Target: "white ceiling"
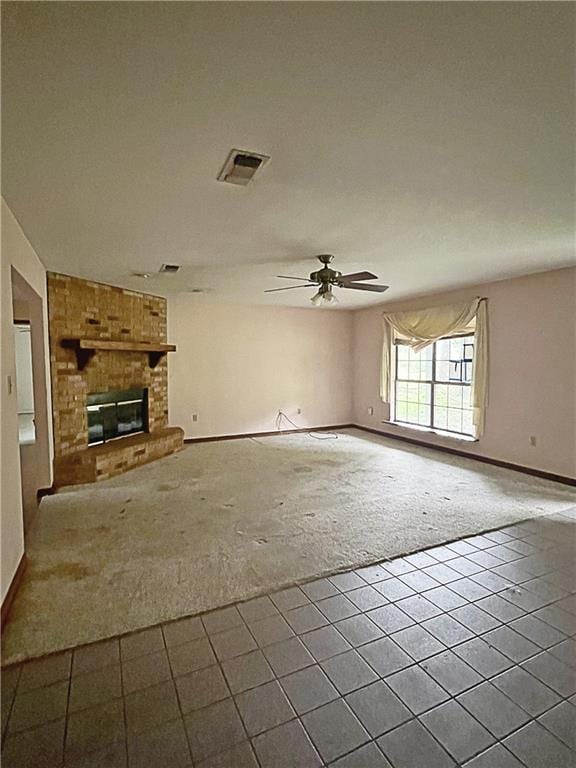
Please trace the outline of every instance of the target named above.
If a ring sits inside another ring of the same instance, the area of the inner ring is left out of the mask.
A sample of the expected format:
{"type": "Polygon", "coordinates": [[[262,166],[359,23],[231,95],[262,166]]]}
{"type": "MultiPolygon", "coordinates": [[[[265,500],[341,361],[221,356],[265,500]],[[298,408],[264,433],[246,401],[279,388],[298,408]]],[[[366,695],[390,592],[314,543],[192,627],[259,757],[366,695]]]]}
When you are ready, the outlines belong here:
{"type": "MultiPolygon", "coordinates": [[[[305,275],[315,268],[314,253],[333,253],[340,271],[370,269],[391,287],[386,299],[562,266],[574,262],[574,5],[570,3],[95,3],[3,2],[3,194],[44,263],[51,269],[153,292],[206,288],[210,299],[309,306],[310,289],[263,294],[263,288],[281,286],[275,274],[305,275]],[[273,158],[247,189],[216,182],[218,172],[232,147],[268,154],[273,158]],[[162,262],[182,264],[181,274],[144,280],[130,276],[133,271],[156,271],[162,262]]],[[[343,308],[381,301],[381,295],[339,291],[343,308]]]]}

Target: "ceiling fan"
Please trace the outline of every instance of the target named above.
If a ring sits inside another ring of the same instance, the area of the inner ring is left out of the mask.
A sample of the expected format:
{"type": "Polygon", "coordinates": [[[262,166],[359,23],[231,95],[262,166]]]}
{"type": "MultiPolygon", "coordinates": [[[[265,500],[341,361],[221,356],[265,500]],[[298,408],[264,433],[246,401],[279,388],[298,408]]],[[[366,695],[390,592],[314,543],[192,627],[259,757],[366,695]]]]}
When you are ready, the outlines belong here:
{"type": "Polygon", "coordinates": [[[318,260],[323,264],[322,268],[311,273],[308,278],[279,275],[277,278],[304,281],[300,284],[283,288],[269,289],[263,292],[273,292],[313,286],[318,287],[317,293],[311,298],[311,302],[317,306],[333,303],[337,301],[332,291],[333,287],[383,293],[390,287],[385,285],[367,284],[359,281],[378,279],[376,275],[366,271],[349,274],[345,275],[329,266],[334,257],[327,254],[317,255],[318,260]]]}

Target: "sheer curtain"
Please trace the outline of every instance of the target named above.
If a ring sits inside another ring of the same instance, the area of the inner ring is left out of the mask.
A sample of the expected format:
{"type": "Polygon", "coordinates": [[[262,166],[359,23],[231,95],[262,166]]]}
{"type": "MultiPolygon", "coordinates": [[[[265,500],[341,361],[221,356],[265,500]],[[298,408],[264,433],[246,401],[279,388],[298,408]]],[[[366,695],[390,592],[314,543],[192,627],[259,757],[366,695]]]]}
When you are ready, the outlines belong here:
{"type": "Polygon", "coordinates": [[[488,391],[488,349],[487,300],[478,297],[470,302],[448,305],[426,309],[402,312],[383,312],[383,340],[380,395],[383,402],[391,403],[392,372],[393,359],[392,348],[395,339],[400,339],[417,351],[446,336],[460,334],[475,333],[472,392],[473,421],[477,438],[483,434],[488,391]]]}

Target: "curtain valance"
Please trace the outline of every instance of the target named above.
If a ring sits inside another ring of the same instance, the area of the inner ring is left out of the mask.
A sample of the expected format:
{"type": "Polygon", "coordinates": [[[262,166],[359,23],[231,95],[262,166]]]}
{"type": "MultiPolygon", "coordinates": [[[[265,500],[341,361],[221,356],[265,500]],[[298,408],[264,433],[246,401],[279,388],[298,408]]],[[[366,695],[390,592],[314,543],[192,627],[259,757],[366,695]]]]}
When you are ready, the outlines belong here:
{"type": "Polygon", "coordinates": [[[448,336],[475,333],[472,392],[473,419],[477,437],[482,434],[484,426],[484,414],[487,401],[488,351],[487,316],[486,300],[478,297],[469,302],[403,312],[383,312],[383,345],[381,379],[381,399],[387,403],[391,403],[391,389],[393,360],[391,351],[395,340],[400,340],[418,351],[440,339],[448,336]]]}

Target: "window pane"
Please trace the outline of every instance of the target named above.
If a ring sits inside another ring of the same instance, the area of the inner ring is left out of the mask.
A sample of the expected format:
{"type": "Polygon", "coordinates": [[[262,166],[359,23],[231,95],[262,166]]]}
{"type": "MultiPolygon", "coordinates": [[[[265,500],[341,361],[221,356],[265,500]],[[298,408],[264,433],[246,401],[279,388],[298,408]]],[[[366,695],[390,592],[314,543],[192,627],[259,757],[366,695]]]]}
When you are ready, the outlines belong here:
{"type": "Polygon", "coordinates": [[[407,384],[407,402],[413,402],[417,403],[419,399],[419,384],[411,382],[407,384]]]}
{"type": "Polygon", "coordinates": [[[403,345],[396,345],[397,361],[407,361],[409,354],[409,348],[403,345]]]}
{"type": "Polygon", "coordinates": [[[448,430],[458,432],[462,432],[462,411],[458,409],[448,408],[448,430]]]}
{"type": "Polygon", "coordinates": [[[407,394],[408,384],[405,382],[396,382],[396,400],[407,401],[407,394]]]}
{"type": "Polygon", "coordinates": [[[409,365],[407,361],[397,361],[397,379],[407,379],[409,374],[409,365]]]}
{"type": "Polygon", "coordinates": [[[434,406],[434,422],[433,427],[440,429],[447,429],[447,416],[448,408],[440,406],[434,406]]]}
{"type": "Polygon", "coordinates": [[[462,408],[462,386],[448,386],[448,403],[449,407],[454,408],[462,408]]]}
{"type": "Polygon", "coordinates": [[[446,385],[437,384],[434,389],[435,397],[435,404],[439,406],[448,406],[448,386],[446,385]]]}
{"type": "Polygon", "coordinates": [[[432,380],[432,360],[423,360],[421,363],[421,378],[425,380],[432,380]]]}
{"type": "Polygon", "coordinates": [[[418,403],[409,402],[407,405],[407,421],[414,423],[418,423],[419,407],[418,403]]]}
{"type": "Polygon", "coordinates": [[[429,404],[431,396],[431,385],[426,383],[420,383],[419,386],[419,402],[422,404],[429,404]]]}
{"type": "Polygon", "coordinates": [[[473,435],[475,431],[474,432],[474,427],[472,417],[472,410],[464,410],[462,413],[462,432],[473,435]]]}
{"type": "Polygon", "coordinates": [[[397,401],[395,405],[396,414],[395,416],[396,420],[401,421],[407,421],[407,404],[404,402],[397,401]]]}
{"type": "Polygon", "coordinates": [[[419,404],[419,410],[418,423],[423,426],[431,426],[431,410],[430,405],[424,404],[419,404]]]}
{"type": "Polygon", "coordinates": [[[421,365],[419,360],[411,360],[409,363],[409,371],[408,378],[411,380],[419,380],[421,377],[421,373],[420,371],[421,365]]]}

